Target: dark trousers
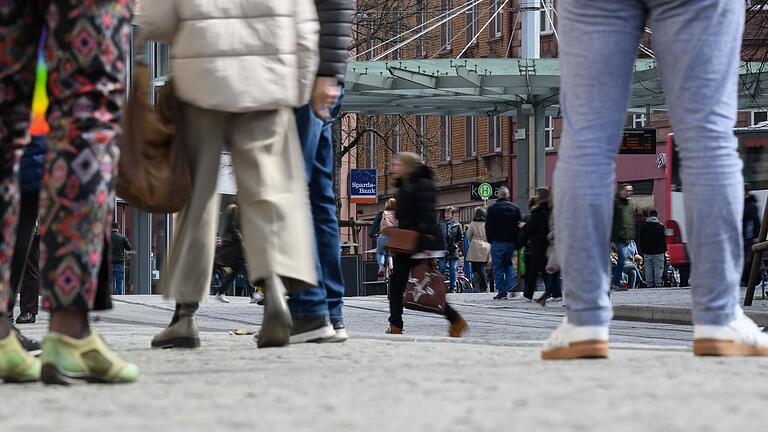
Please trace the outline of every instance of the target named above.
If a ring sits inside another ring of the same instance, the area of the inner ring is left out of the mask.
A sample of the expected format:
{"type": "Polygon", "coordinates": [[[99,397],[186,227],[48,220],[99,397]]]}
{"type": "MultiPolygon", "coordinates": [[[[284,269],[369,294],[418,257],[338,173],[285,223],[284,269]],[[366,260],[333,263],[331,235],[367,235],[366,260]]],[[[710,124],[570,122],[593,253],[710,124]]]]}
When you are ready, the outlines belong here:
{"type": "Polygon", "coordinates": [[[549,281],[547,277],[546,269],[547,259],[545,254],[533,253],[532,254],[526,253],[525,256],[525,267],[526,271],[525,278],[526,285],[524,295],[527,299],[532,299],[536,288],[538,278],[541,277],[544,281],[546,285],[549,281]]]}
{"type": "Polygon", "coordinates": [[[476,292],[484,292],[488,290],[488,280],[486,270],[486,262],[470,262],[470,266],[472,275],[472,279],[474,287],[476,292]]]}
{"type": "Polygon", "coordinates": [[[31,313],[37,315],[40,289],[39,245],[40,239],[35,230],[38,215],[39,197],[39,191],[23,192],[21,198],[17,231],[11,267],[11,294],[8,306],[8,311],[12,316],[15,303],[16,296],[20,291],[20,305],[21,313],[31,313]]]}
{"type": "Polygon", "coordinates": [[[546,288],[543,296],[545,299],[554,298],[562,298],[561,277],[560,271],[556,273],[547,273],[546,280],[546,288]]]}
{"type": "MultiPolygon", "coordinates": [[[[408,254],[395,253],[393,257],[393,272],[390,279],[389,299],[390,311],[389,321],[391,325],[398,327],[403,328],[403,295],[407,286],[411,269],[418,264],[419,260],[412,260],[408,254]]],[[[451,323],[455,323],[460,317],[460,314],[448,304],[446,302],[445,316],[451,323]]]]}
{"type": "Polygon", "coordinates": [[[238,274],[242,274],[246,278],[247,284],[247,294],[250,296],[255,290],[250,281],[247,268],[246,262],[243,258],[243,260],[238,260],[235,265],[231,268],[232,272],[223,280],[216,294],[225,294],[227,291],[230,285],[235,283],[238,274]]]}

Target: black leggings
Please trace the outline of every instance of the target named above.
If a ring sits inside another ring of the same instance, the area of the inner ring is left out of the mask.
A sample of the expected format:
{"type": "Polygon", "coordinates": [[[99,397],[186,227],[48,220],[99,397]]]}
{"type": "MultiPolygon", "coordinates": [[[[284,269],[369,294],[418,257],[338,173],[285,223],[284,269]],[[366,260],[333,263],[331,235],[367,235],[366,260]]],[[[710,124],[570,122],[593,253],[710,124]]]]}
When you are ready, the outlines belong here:
{"type": "Polygon", "coordinates": [[[476,292],[484,292],[488,290],[488,282],[486,270],[486,262],[470,262],[471,268],[474,287],[476,292]]]}
{"type": "Polygon", "coordinates": [[[16,296],[20,292],[20,305],[21,313],[31,313],[37,315],[40,291],[39,243],[41,238],[34,233],[37,222],[39,202],[39,191],[22,193],[19,214],[19,222],[17,226],[17,233],[11,267],[11,295],[9,299],[8,309],[9,315],[13,314],[16,296]]]}
{"type": "MultiPolygon", "coordinates": [[[[401,328],[403,328],[403,295],[407,286],[411,268],[418,264],[418,260],[412,260],[408,254],[395,253],[393,256],[393,272],[390,279],[389,297],[390,313],[389,321],[391,325],[401,328]]],[[[453,324],[462,316],[446,302],[445,313],[445,317],[453,324]]]]}

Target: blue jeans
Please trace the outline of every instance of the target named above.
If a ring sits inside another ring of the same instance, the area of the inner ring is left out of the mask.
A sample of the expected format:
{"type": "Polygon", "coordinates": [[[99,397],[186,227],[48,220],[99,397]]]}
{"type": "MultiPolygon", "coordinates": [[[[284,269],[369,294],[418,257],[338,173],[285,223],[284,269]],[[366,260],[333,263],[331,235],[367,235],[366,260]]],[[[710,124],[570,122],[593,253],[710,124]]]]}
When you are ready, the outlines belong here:
{"type": "Polygon", "coordinates": [[[383,270],[386,265],[386,259],[388,255],[387,248],[386,250],[387,240],[388,240],[387,236],[382,234],[378,236],[376,243],[376,259],[378,266],[378,270],[383,270]]]}
{"type": "Polygon", "coordinates": [[[561,110],[564,126],[559,156],[554,176],[554,204],[558,260],[561,265],[564,289],[568,297],[568,320],[577,326],[608,325],[613,315],[608,292],[610,266],[608,241],[611,229],[614,191],[616,186],[615,159],[626,117],[631,84],[639,79],[634,70],[637,47],[645,25],[653,29],[653,45],[676,142],[679,147],[689,249],[692,265],[693,323],[708,325],[722,325],[734,319],[739,309],[739,285],[743,259],[741,221],[744,199],[742,164],[732,129],[736,121],[740,52],[745,15],[744,3],[732,0],[561,0],[558,4],[560,19],[561,110]]]}
{"type": "Polygon", "coordinates": [[[458,258],[454,257],[447,258],[440,258],[438,262],[438,270],[440,274],[444,274],[447,265],[449,268],[450,291],[455,291],[457,282],[457,266],[458,258]]]}
{"type": "MultiPolygon", "coordinates": [[[[301,319],[316,316],[330,316],[332,321],[343,320],[343,306],[344,284],[341,271],[339,227],[336,210],[336,199],[333,188],[334,158],[332,128],[334,120],[324,121],[316,116],[309,105],[294,110],[304,155],[314,228],[317,262],[317,269],[319,285],[291,295],[288,303],[293,316],[301,319]]],[[[342,99],[340,97],[332,111],[334,119],[341,109],[342,99]]]]}
{"type": "Polygon", "coordinates": [[[618,253],[617,262],[618,264],[614,267],[612,283],[612,287],[622,287],[622,278],[624,263],[626,262],[627,252],[627,245],[622,243],[613,243],[618,253]]]}
{"type": "Polygon", "coordinates": [[[491,255],[493,263],[493,274],[495,286],[499,296],[505,295],[516,286],[517,280],[516,270],[513,263],[514,253],[516,249],[514,243],[498,242],[492,242],[491,247],[491,255]]]}
{"type": "Polygon", "coordinates": [[[112,266],[113,270],[114,290],[114,295],[123,295],[124,291],[125,263],[113,263],[112,266]]]}

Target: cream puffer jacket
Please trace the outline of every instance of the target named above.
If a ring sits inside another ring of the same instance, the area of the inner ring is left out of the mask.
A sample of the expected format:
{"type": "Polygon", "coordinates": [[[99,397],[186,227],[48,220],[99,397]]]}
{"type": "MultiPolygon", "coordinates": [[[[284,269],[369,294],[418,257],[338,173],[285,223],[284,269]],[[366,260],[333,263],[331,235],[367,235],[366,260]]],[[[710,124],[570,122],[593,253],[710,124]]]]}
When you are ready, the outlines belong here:
{"type": "Polygon", "coordinates": [[[206,109],[228,112],[249,112],[303,106],[309,101],[319,62],[318,45],[319,26],[314,0],[144,0],[138,8],[137,19],[141,38],[172,44],[171,52],[172,62],[171,69],[177,96],[187,103],[206,109]]]}

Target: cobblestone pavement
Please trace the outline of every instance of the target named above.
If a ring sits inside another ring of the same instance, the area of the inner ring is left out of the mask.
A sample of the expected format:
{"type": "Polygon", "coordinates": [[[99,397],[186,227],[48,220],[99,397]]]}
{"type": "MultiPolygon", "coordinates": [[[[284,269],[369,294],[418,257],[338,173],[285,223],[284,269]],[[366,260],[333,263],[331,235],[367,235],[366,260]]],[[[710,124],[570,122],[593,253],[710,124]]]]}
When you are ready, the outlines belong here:
{"type": "MultiPolygon", "coordinates": [[[[231,305],[208,302],[199,310],[204,348],[193,351],[161,351],[148,349],[150,338],[171,319],[171,305],[154,296],[121,297],[113,312],[101,314],[95,325],[115,349],[142,367],[142,377],[139,383],[121,386],[82,386],[71,388],[48,388],[38,384],[18,386],[0,385],[3,431],[74,431],[106,429],[113,431],[220,431],[232,430],[297,431],[491,431],[503,430],[584,431],[712,431],[755,430],[768,420],[764,406],[768,389],[759,383],[768,359],[729,359],[695,358],[690,354],[690,326],[615,322],[610,361],[541,362],[537,346],[560,319],[563,307],[555,305],[544,309],[520,302],[492,303],[478,294],[451,296],[458,310],[465,315],[473,328],[467,338],[457,341],[442,337],[448,327],[443,318],[420,314],[406,314],[406,337],[386,336],[386,301],[382,298],[349,299],[346,322],[354,338],[344,344],[298,345],[280,349],[257,349],[250,336],[230,336],[228,330],[257,327],[261,320],[261,308],[236,297],[231,305]]],[[[42,336],[45,325],[45,316],[37,324],[23,327],[28,335],[42,336]]]]}

